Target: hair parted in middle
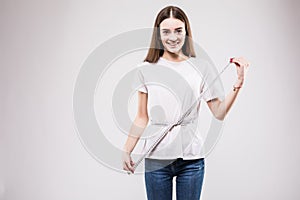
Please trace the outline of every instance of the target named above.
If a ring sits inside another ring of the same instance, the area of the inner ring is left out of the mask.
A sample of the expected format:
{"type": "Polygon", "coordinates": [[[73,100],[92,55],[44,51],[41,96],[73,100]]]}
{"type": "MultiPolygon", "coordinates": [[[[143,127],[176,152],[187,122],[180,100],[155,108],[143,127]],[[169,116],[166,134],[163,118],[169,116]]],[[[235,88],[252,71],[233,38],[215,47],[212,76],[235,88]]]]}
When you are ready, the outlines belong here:
{"type": "Polygon", "coordinates": [[[143,60],[152,63],[156,63],[161,56],[163,55],[164,51],[164,47],[161,41],[160,30],[160,23],[164,20],[172,17],[180,20],[185,23],[186,36],[184,44],[182,48],[182,50],[183,54],[189,57],[196,57],[196,56],[193,44],[192,35],[190,24],[188,19],[186,15],[179,7],[173,6],[168,6],[164,8],[158,13],[158,14],[155,20],[150,47],[147,54],[146,58],[143,60]]]}

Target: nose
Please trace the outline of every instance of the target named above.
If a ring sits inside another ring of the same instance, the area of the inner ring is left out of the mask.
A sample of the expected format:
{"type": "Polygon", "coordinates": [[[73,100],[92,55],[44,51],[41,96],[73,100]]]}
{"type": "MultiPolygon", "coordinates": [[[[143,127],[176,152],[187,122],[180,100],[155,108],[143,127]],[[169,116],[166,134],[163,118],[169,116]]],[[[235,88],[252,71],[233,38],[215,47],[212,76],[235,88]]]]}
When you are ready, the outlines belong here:
{"type": "Polygon", "coordinates": [[[177,36],[173,33],[170,34],[168,39],[172,41],[176,41],[177,40],[177,36]]]}

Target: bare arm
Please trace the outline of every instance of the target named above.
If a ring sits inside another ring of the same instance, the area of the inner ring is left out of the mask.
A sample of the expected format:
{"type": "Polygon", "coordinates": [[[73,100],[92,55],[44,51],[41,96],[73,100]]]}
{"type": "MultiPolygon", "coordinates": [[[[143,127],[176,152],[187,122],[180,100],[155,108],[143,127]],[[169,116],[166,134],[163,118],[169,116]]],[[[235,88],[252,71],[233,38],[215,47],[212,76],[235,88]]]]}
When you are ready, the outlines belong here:
{"type": "Polygon", "coordinates": [[[133,166],[134,164],[130,156],[131,153],[135,147],[139,139],[147,125],[149,120],[147,109],[147,105],[148,95],[149,94],[138,91],[138,111],[134,121],[130,129],[128,137],[126,142],[123,148],[124,151],[123,156],[123,169],[131,172],[134,173],[133,166]]]}
{"type": "Polygon", "coordinates": [[[226,115],[229,111],[235,101],[240,89],[243,85],[245,76],[245,68],[249,67],[249,62],[244,59],[245,58],[239,57],[241,58],[237,58],[233,59],[233,61],[236,65],[238,79],[234,85],[234,89],[232,89],[222,102],[220,99],[216,98],[207,102],[207,104],[210,109],[212,113],[216,118],[223,121],[226,115]]]}
{"type": "MultiPolygon", "coordinates": [[[[222,101],[218,98],[216,98],[207,102],[207,104],[215,117],[220,120],[224,120],[224,119],[226,115],[229,111],[233,104],[238,94],[240,89],[235,89],[235,91],[233,90],[232,89],[223,101],[222,101]]],[[[241,85],[240,86],[241,88],[241,85]]]]}

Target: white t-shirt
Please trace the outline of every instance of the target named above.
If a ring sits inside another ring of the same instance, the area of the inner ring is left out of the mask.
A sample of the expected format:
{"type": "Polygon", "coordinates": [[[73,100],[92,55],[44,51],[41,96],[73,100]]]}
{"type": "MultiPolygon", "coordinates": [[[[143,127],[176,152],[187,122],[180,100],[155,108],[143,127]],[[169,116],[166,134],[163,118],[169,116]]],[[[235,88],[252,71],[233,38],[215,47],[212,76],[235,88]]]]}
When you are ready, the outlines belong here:
{"type": "MultiPolygon", "coordinates": [[[[203,95],[203,100],[208,101],[222,96],[222,89],[215,84],[210,85],[210,82],[217,74],[211,70],[212,66],[205,60],[200,60],[201,68],[194,66],[193,62],[196,58],[191,57],[187,60],[179,62],[170,61],[160,57],[157,63],[144,62],[138,66],[135,77],[133,86],[135,90],[148,93],[148,98],[147,107],[149,118],[149,123],[140,139],[143,144],[143,149],[141,153],[145,153],[150,147],[161,135],[170,124],[175,124],[186,110],[191,107],[200,95],[201,92],[206,91],[203,95]]],[[[197,123],[200,105],[199,101],[181,125],[175,126],[158,145],[146,158],[161,159],[174,159],[178,158],[189,159],[195,159],[203,157],[200,153],[203,144],[203,140],[197,130],[197,123]]]]}

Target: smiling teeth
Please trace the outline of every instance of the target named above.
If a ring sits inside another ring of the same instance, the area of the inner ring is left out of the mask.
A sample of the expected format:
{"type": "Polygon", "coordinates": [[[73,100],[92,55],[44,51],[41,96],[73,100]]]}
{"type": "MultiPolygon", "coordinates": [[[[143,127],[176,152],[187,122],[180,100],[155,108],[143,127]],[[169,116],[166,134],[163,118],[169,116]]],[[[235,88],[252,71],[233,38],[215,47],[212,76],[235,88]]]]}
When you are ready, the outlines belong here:
{"type": "Polygon", "coordinates": [[[179,42],[172,44],[168,43],[168,44],[173,46],[179,44],[179,42]]]}

